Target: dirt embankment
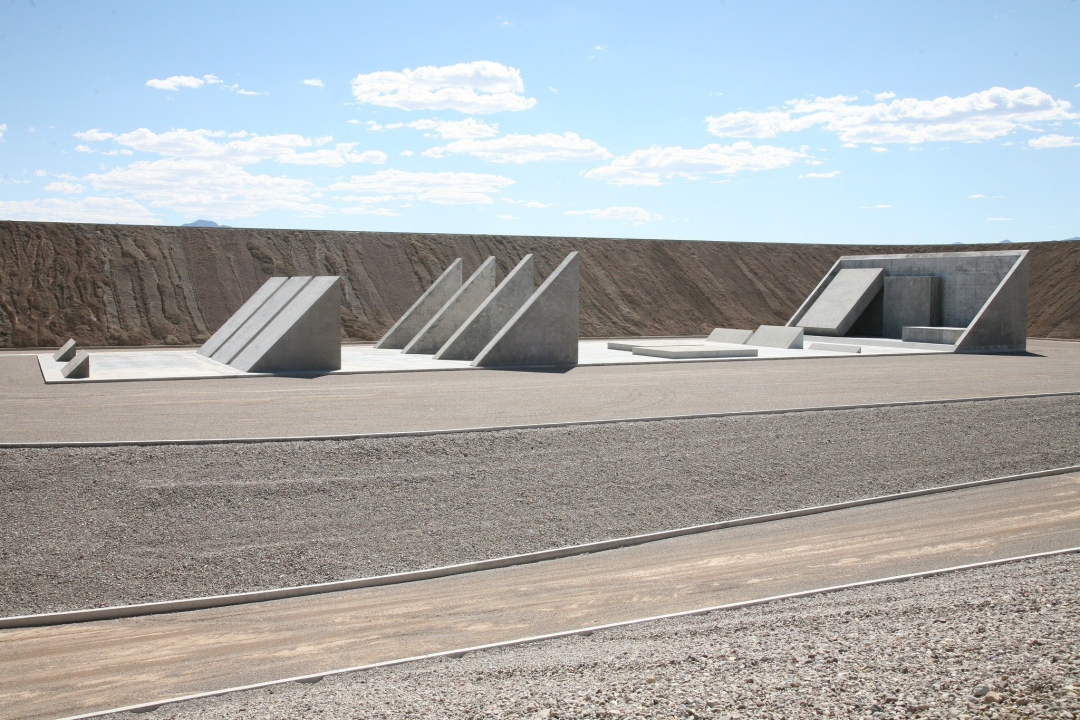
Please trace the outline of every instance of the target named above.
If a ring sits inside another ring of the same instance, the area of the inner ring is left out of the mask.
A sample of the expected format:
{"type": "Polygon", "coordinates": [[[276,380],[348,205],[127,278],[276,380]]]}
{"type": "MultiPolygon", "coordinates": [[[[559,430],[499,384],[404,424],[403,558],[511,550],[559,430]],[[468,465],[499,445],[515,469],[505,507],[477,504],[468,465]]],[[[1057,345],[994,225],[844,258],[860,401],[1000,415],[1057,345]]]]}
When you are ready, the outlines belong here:
{"type": "MultiPolygon", "coordinates": [[[[269,275],[336,274],[344,277],[343,327],[346,340],[376,340],[455,257],[463,257],[467,274],[489,255],[497,257],[501,278],[526,252],[536,254],[538,282],[570,251],[582,251],[581,332],[585,336],[705,333],[715,326],[742,327],[784,323],[836,258],[843,254],[999,249],[1003,246],[865,246],[315,231],[133,226],[2,221],[0,229],[0,347],[52,347],[73,336],[85,345],[187,344],[204,341],[269,275]]],[[[1029,336],[1080,338],[1080,241],[1006,245],[1032,250],[1029,336]]]]}

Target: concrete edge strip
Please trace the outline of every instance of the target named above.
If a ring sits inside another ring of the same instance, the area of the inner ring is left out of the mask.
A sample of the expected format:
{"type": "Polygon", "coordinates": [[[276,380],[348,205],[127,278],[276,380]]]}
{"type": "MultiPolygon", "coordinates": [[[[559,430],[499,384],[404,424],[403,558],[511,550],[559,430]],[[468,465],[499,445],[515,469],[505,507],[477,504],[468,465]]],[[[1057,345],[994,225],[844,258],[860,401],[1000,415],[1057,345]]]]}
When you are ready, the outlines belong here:
{"type": "Polygon", "coordinates": [[[78,623],[199,610],[406,583],[547,561],[640,545],[667,539],[731,528],[819,514],[840,510],[1014,481],[1080,472],[1080,465],[1065,467],[908,491],[786,511],[561,547],[490,559],[391,574],[266,590],[174,600],[0,618],[0,629],[23,628],[78,623]]]}
{"type": "Polygon", "coordinates": [[[1021,399],[1076,396],[1080,394],[1080,390],[1047,392],[899,401],[823,406],[731,411],[707,413],[564,421],[456,428],[296,436],[270,436],[256,437],[78,441],[29,441],[0,442],[0,449],[39,449],[64,448],[226,444],[235,443],[255,444],[260,443],[327,441],[341,441],[431,436],[453,434],[495,432],[516,430],[545,429],[582,426],[721,418],[826,411],[838,411],[1021,399]]]}
{"type": "Polygon", "coordinates": [[[80,720],[125,712],[139,713],[152,711],[166,705],[276,686],[291,682],[304,683],[315,683],[327,677],[441,658],[459,658],[470,653],[511,647],[575,636],[589,636],[596,632],[662,620],[704,615],[714,612],[741,609],[789,599],[796,599],[857,588],[925,578],[961,571],[992,567],[1030,560],[1080,553],[1080,546],[1057,550],[967,564],[843,584],[666,614],[475,646],[339,669],[170,698],[61,718],[60,720],[80,720]]]}

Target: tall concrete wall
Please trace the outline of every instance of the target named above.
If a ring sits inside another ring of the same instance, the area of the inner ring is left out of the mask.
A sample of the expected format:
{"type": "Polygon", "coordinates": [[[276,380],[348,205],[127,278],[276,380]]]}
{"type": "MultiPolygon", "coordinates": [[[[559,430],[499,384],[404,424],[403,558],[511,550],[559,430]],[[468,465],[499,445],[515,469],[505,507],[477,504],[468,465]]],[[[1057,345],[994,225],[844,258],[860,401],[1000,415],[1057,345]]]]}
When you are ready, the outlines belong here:
{"type": "Polygon", "coordinates": [[[435,359],[456,360],[473,360],[480,353],[530,297],[534,289],[534,262],[532,254],[528,254],[513,268],[499,285],[477,308],[472,314],[435,354],[435,359]]]}
{"type": "Polygon", "coordinates": [[[904,326],[941,326],[941,278],[936,276],[891,276],[884,279],[882,333],[885,338],[902,339],[904,326]]]}
{"type": "Polygon", "coordinates": [[[444,345],[492,292],[496,285],[496,263],[494,257],[489,257],[404,348],[403,352],[409,354],[434,354],[444,345]]]}
{"type": "Polygon", "coordinates": [[[1014,352],[1026,350],[1028,297],[1029,293],[1029,268],[1027,254],[1025,250],[1023,256],[980,310],[967,330],[956,343],[956,352],[1014,352]]]}
{"type": "Polygon", "coordinates": [[[462,258],[457,258],[413,304],[378,342],[375,347],[385,349],[403,349],[460,288],[462,284],[463,267],[462,258]]]}

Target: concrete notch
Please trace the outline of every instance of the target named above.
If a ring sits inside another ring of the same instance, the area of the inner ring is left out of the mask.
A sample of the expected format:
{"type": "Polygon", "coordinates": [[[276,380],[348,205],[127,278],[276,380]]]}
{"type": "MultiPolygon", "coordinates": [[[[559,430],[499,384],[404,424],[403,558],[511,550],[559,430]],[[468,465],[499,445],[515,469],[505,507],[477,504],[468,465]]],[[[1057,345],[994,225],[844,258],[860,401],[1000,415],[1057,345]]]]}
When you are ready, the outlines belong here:
{"type": "Polygon", "coordinates": [[[447,340],[433,357],[438,360],[474,360],[530,297],[534,289],[534,262],[532,254],[528,254],[510,271],[506,277],[447,340]]]}
{"type": "Polygon", "coordinates": [[[462,284],[463,266],[462,259],[458,258],[447,268],[376,344],[375,348],[386,349],[403,349],[425,326],[460,288],[462,284]]]}
{"type": "Polygon", "coordinates": [[[579,253],[575,251],[570,253],[478,355],[471,365],[479,367],[543,366],[577,365],[578,359],[579,303],[579,253]]]}
{"type": "Polygon", "coordinates": [[[812,335],[843,336],[854,323],[883,287],[884,270],[877,268],[848,268],[839,270],[799,321],[797,325],[812,335]]]}
{"type": "Polygon", "coordinates": [[[490,295],[496,286],[496,262],[494,257],[488,257],[460,288],[406,346],[402,351],[407,354],[434,354],[446,343],[463,324],[490,295]]]}
{"type": "Polygon", "coordinates": [[[61,362],[67,362],[74,358],[78,349],[75,339],[70,339],[66,342],[65,342],[53,356],[54,361],[61,362]]]}
{"type": "Polygon", "coordinates": [[[89,377],[90,371],[90,357],[86,351],[78,350],[74,356],[61,370],[63,377],[70,379],[84,379],[89,377]]]}
{"type": "Polygon", "coordinates": [[[804,332],[802,327],[773,326],[761,325],[753,334],[746,344],[750,346],[786,349],[801,349],[803,345],[804,332]]]}

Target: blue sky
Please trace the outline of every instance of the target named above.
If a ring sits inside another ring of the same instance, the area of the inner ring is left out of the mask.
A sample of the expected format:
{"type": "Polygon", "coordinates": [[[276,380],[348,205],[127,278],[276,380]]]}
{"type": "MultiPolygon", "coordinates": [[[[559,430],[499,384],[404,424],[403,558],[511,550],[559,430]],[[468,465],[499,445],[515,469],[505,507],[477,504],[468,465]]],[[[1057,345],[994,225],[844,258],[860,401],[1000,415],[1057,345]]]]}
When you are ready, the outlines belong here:
{"type": "Polygon", "coordinates": [[[200,218],[247,227],[815,242],[897,243],[1053,240],[1080,235],[1080,3],[488,3],[57,2],[12,0],[0,8],[0,219],[180,224],[200,218]]]}

